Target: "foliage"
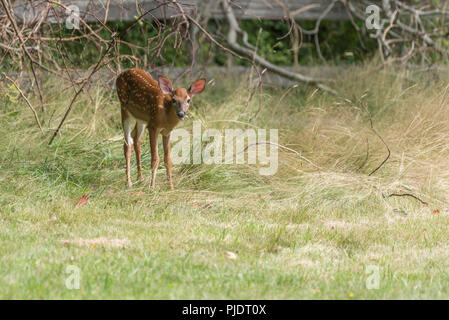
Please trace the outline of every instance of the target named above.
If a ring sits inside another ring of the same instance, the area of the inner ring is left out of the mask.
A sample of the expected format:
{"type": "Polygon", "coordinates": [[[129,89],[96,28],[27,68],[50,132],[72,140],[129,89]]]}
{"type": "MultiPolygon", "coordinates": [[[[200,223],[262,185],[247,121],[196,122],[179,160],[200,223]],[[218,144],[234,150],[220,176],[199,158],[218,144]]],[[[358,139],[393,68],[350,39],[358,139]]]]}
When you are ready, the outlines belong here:
{"type": "MultiPolygon", "coordinates": [[[[375,48],[375,42],[367,36],[358,36],[356,31],[349,21],[325,21],[321,23],[319,35],[321,50],[326,60],[334,64],[361,62],[368,58],[372,57],[375,48]],[[361,44],[360,39],[363,38],[363,47],[361,44]],[[353,55],[348,55],[349,51],[353,55]]],[[[293,54],[291,40],[291,36],[284,37],[289,31],[290,27],[286,22],[277,20],[244,20],[240,22],[243,29],[248,32],[249,42],[258,47],[258,53],[263,56],[269,61],[276,64],[285,65],[293,65],[293,54]]],[[[303,43],[299,53],[299,61],[301,65],[310,65],[323,63],[319,59],[313,38],[303,34],[303,43]]],[[[297,21],[298,25],[305,30],[312,30],[315,26],[315,21],[297,21]]]]}
{"type": "MultiPolygon", "coordinates": [[[[347,21],[324,21],[321,26],[319,37],[324,57],[332,63],[349,63],[360,62],[372,56],[375,51],[375,42],[366,35],[364,41],[365,50],[360,43],[360,38],[352,25],[347,21]],[[348,55],[349,51],[353,55],[348,55]]],[[[248,32],[250,44],[257,45],[258,53],[273,63],[286,66],[293,64],[293,55],[291,37],[287,36],[280,40],[279,39],[288,33],[290,27],[285,21],[277,20],[241,20],[241,27],[248,32]]],[[[143,63],[145,57],[150,60],[153,53],[150,49],[156,45],[155,41],[148,44],[148,39],[157,35],[157,28],[150,19],[138,25],[125,34],[122,40],[141,48],[133,49],[123,43],[120,47],[120,54],[136,56],[143,63]]],[[[147,63],[151,66],[170,65],[179,67],[189,65],[189,57],[188,46],[185,44],[179,48],[174,48],[174,38],[169,38],[162,50],[161,58],[155,58],[147,63]]],[[[226,65],[225,53],[207,40],[206,37],[201,37],[199,45],[199,64],[226,65]]],[[[93,61],[98,57],[98,51],[84,41],[68,44],[68,49],[73,59],[79,59],[79,65],[81,66],[93,61]]],[[[304,35],[302,47],[299,52],[300,65],[320,64],[313,38],[304,35]]],[[[220,25],[215,22],[210,22],[208,28],[213,34],[220,32],[226,33],[226,27],[220,25]]],[[[107,27],[118,32],[128,27],[130,23],[114,23],[110,22],[107,27]]],[[[307,29],[312,29],[315,21],[304,21],[299,24],[307,29]]],[[[234,58],[234,63],[245,65],[249,64],[234,58]]],[[[129,60],[124,60],[125,67],[134,64],[129,60]]],[[[105,30],[103,35],[107,35],[105,30]]]]}
{"type": "MultiPolygon", "coordinates": [[[[122,43],[115,50],[115,54],[122,55],[121,61],[122,67],[143,66],[153,67],[166,65],[180,67],[189,65],[189,47],[187,42],[175,49],[175,38],[171,37],[164,43],[160,56],[156,56],[158,41],[152,38],[157,35],[158,29],[153,20],[149,19],[137,24],[122,36],[122,43]]],[[[323,54],[330,63],[349,63],[360,62],[371,56],[375,49],[373,41],[367,36],[364,50],[361,45],[356,31],[348,21],[323,21],[319,35],[323,54]],[[348,56],[347,52],[354,53],[348,56]]],[[[287,66],[293,64],[293,55],[291,37],[287,36],[280,40],[289,30],[289,26],[285,21],[277,20],[241,20],[241,26],[249,35],[249,42],[257,46],[259,53],[272,63],[287,66]]],[[[95,43],[85,38],[62,43],[54,42],[50,44],[55,48],[59,46],[61,54],[52,58],[59,60],[63,56],[69,59],[73,65],[79,68],[87,68],[97,61],[101,52],[95,43]]],[[[199,33],[199,43],[198,62],[202,65],[225,65],[227,58],[224,52],[199,33]]],[[[313,39],[304,35],[304,41],[299,53],[299,60],[301,65],[309,65],[323,63],[318,58],[313,39]]],[[[107,22],[107,28],[102,28],[100,24],[91,24],[92,29],[96,30],[101,28],[98,35],[106,40],[111,40],[111,31],[119,33],[129,27],[132,22],[107,22]]],[[[64,29],[59,34],[46,29],[41,31],[48,37],[74,37],[82,35],[81,31],[64,29]]],[[[209,21],[208,30],[214,34],[226,34],[226,24],[209,21]]],[[[309,30],[314,27],[314,21],[300,21],[300,25],[309,30]]],[[[3,64],[2,69],[14,69],[7,58],[3,64]]],[[[234,64],[249,65],[244,61],[234,59],[234,64]]],[[[164,36],[168,35],[169,27],[161,31],[164,36]]],[[[115,59],[110,63],[115,64],[115,59]]]]}

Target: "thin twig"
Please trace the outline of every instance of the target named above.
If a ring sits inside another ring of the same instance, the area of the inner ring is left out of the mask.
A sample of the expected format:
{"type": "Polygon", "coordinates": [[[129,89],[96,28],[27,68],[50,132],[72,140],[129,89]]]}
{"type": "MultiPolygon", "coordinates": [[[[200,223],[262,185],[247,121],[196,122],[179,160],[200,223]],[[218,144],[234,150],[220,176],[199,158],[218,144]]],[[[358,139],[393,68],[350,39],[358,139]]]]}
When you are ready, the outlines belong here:
{"type": "Polygon", "coordinates": [[[370,125],[371,129],[375,134],[382,142],[386,148],[388,152],[388,153],[387,157],[383,160],[381,164],[372,171],[368,176],[370,176],[372,175],[380,169],[388,160],[390,158],[391,152],[389,147],[385,141],[382,137],[376,130],[373,125],[372,117],[365,103],[363,101],[362,104],[364,107],[369,116],[370,125]]]}
{"type": "Polygon", "coordinates": [[[408,196],[413,198],[417,200],[422,204],[428,206],[428,203],[422,200],[418,197],[412,194],[408,193],[400,194],[394,193],[385,196],[383,197],[387,197],[386,198],[395,196],[399,197],[408,196]]]}
{"type": "Polygon", "coordinates": [[[35,109],[14,80],[6,75],[7,74],[3,73],[4,77],[10,81],[15,87],[19,92],[21,96],[25,101],[34,114],[35,120],[39,128],[43,135],[44,135],[44,132],[42,127],[37,113],[35,109]]]}

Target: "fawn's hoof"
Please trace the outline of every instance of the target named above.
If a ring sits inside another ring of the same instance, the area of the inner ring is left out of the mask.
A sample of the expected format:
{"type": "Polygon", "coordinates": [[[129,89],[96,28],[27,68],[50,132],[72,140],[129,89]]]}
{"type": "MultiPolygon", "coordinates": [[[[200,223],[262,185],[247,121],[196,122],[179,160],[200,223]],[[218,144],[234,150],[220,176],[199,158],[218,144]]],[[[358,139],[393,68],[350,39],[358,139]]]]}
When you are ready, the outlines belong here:
{"type": "Polygon", "coordinates": [[[132,187],[132,182],[131,181],[127,181],[126,185],[127,185],[128,188],[132,187]]]}

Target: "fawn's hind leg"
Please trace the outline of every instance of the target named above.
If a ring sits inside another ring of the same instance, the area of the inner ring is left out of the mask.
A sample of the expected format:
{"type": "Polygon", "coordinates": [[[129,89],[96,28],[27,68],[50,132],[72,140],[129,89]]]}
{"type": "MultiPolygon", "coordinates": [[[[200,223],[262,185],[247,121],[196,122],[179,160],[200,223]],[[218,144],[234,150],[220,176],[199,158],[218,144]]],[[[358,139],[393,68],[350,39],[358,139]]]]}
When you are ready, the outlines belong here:
{"type": "Polygon", "coordinates": [[[126,168],[127,186],[131,188],[132,184],[130,174],[130,159],[132,151],[133,141],[133,137],[132,139],[131,132],[132,124],[133,120],[130,114],[122,108],[121,110],[122,120],[122,124],[124,132],[124,139],[125,137],[124,146],[124,152],[126,163],[126,168]]]}
{"type": "Polygon", "coordinates": [[[145,122],[137,121],[137,122],[132,132],[132,136],[134,141],[134,148],[136,155],[138,174],[138,181],[143,181],[142,169],[141,160],[141,146],[143,139],[143,134],[146,128],[146,124],[145,122]]]}
{"type": "Polygon", "coordinates": [[[157,170],[159,164],[158,145],[158,130],[153,128],[149,128],[150,147],[151,149],[151,166],[152,170],[151,187],[153,190],[155,187],[155,182],[157,170]]]}

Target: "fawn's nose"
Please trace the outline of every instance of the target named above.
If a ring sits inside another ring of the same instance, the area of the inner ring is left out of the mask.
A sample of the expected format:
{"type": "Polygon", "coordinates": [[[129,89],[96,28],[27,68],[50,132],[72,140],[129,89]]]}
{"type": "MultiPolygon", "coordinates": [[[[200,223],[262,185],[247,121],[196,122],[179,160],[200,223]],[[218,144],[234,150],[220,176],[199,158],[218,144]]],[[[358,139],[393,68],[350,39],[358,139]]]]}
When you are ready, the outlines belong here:
{"type": "Polygon", "coordinates": [[[183,120],[185,116],[185,112],[181,110],[179,111],[177,111],[177,115],[179,119],[183,120]]]}

